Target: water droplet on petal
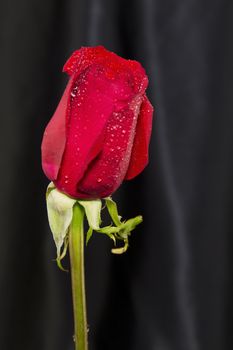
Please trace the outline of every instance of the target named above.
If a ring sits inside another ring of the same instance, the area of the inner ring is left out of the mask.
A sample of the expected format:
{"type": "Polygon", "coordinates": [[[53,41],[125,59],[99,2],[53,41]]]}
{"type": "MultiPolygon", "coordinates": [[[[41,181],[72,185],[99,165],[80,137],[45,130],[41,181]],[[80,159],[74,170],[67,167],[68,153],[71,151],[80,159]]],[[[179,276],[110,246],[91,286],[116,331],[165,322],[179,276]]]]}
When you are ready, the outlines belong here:
{"type": "Polygon", "coordinates": [[[97,178],[97,182],[99,183],[103,180],[101,178],[97,178]]]}

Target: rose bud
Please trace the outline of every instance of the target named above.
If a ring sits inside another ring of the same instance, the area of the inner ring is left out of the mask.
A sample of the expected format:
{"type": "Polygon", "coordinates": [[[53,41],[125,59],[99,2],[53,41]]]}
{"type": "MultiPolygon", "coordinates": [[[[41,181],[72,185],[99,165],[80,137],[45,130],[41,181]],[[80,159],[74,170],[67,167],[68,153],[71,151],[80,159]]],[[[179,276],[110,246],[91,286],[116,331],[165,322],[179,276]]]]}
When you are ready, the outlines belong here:
{"type": "Polygon", "coordinates": [[[153,108],[145,93],[148,84],[148,80],[144,70],[138,62],[124,59],[111,52],[107,51],[103,46],[82,48],[74,52],[64,66],[63,71],[69,75],[70,79],[58,106],[44,133],[42,144],[42,166],[45,174],[55,185],[57,189],[75,198],[101,198],[109,196],[119,187],[123,180],[132,179],[144,169],[148,162],[148,150],[151,133],[153,108]]]}

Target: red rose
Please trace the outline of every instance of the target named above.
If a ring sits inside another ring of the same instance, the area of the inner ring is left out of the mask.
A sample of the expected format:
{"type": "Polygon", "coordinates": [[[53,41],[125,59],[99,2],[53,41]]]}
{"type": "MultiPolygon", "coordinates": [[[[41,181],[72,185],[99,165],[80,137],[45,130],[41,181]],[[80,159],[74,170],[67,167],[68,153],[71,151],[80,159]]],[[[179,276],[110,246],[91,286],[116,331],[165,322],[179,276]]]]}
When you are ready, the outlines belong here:
{"type": "Polygon", "coordinates": [[[57,108],[45,131],[42,143],[42,163],[43,169],[48,178],[53,181],[57,188],[63,192],[75,198],[101,198],[111,195],[120,185],[124,179],[131,179],[140,173],[148,163],[148,149],[151,132],[153,108],[145,93],[148,84],[148,80],[144,70],[138,62],[124,59],[100,46],[84,48],[75,51],[66,63],[63,69],[70,77],[68,84],[57,108]]]}

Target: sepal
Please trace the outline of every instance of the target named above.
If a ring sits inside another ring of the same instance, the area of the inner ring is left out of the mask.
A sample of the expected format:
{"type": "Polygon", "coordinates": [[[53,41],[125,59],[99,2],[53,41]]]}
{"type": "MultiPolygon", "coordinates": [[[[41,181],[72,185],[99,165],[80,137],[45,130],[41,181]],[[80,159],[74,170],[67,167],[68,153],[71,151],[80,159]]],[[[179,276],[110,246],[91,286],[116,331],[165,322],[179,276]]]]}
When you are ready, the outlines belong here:
{"type": "Polygon", "coordinates": [[[121,225],[121,216],[119,216],[116,203],[113,201],[111,197],[106,197],[108,198],[105,198],[106,205],[109,213],[115,225],[117,226],[121,225]]]}
{"type": "Polygon", "coordinates": [[[93,234],[93,228],[89,227],[89,228],[86,235],[86,245],[88,245],[88,243],[91,238],[93,234]]]}
{"type": "Polygon", "coordinates": [[[89,226],[89,228],[86,234],[86,246],[93,235],[93,232],[104,234],[113,240],[115,247],[110,251],[114,254],[122,254],[129,248],[129,237],[134,229],[143,221],[142,216],[137,216],[131,219],[123,221],[121,217],[118,213],[117,204],[109,197],[104,199],[105,203],[103,208],[101,199],[87,200],[75,199],[59,191],[51,181],[47,189],[46,196],[49,224],[51,229],[57,250],[57,256],[56,260],[60,269],[66,271],[62,266],[61,261],[65,256],[67,252],[69,241],[69,229],[73,216],[73,207],[75,203],[79,203],[84,209],[89,226]],[[101,211],[106,207],[112,220],[112,224],[101,228],[101,211]],[[121,241],[125,244],[121,247],[117,247],[117,241],[121,241]]]}
{"type": "Polygon", "coordinates": [[[66,236],[68,232],[68,229],[71,223],[73,215],[73,206],[76,200],[64,194],[55,188],[55,186],[51,182],[47,189],[46,196],[47,207],[48,217],[50,228],[52,232],[54,241],[57,249],[57,260],[59,263],[65,255],[67,249],[67,245],[64,245],[64,249],[61,254],[61,249],[65,241],[66,236]]]}
{"type": "Polygon", "coordinates": [[[98,230],[100,226],[101,222],[101,213],[102,203],[100,199],[95,199],[93,200],[78,200],[78,203],[84,208],[88,223],[90,227],[94,230],[98,230]]]}
{"type": "Polygon", "coordinates": [[[116,204],[112,199],[111,197],[107,197],[109,198],[105,198],[106,205],[109,213],[113,221],[116,226],[109,226],[102,228],[101,228],[96,232],[104,233],[108,235],[114,240],[116,246],[116,240],[120,240],[124,241],[124,247],[114,248],[110,251],[114,254],[121,254],[127,251],[127,250],[129,246],[129,236],[131,235],[131,231],[133,231],[143,220],[142,216],[138,216],[136,217],[123,222],[121,222],[121,217],[118,213],[117,205],[116,204]]]}

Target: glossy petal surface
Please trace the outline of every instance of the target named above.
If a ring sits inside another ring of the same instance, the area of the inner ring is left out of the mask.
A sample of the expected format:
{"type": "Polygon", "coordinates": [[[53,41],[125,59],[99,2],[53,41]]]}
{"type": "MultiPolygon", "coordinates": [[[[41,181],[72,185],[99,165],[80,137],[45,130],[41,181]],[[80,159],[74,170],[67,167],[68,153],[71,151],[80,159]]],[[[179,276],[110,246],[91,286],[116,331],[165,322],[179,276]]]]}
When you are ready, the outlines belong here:
{"type": "Polygon", "coordinates": [[[42,167],[44,172],[48,178],[52,181],[56,179],[58,174],[63,154],[65,149],[66,141],[66,118],[69,102],[72,85],[74,79],[70,79],[58,106],[52,118],[48,124],[46,128],[44,133],[41,147],[42,153],[42,167]]]}
{"type": "Polygon", "coordinates": [[[120,185],[125,178],[132,178],[142,171],[148,161],[148,150],[151,128],[152,107],[144,94],[148,84],[148,80],[144,70],[138,62],[122,58],[100,46],[82,48],[74,52],[65,64],[63,70],[70,76],[70,80],[59,105],[52,119],[46,129],[42,145],[42,158],[43,168],[47,176],[53,181],[59,190],[75,198],[101,198],[111,195],[120,185]]]}
{"type": "Polygon", "coordinates": [[[95,47],[83,47],[72,54],[65,64],[63,68],[64,72],[71,76],[74,74],[78,75],[91,65],[94,64],[99,64],[103,66],[106,71],[106,73],[110,79],[112,78],[114,79],[117,73],[125,71],[129,71],[128,72],[127,82],[133,87],[135,93],[142,93],[146,90],[148,83],[148,79],[143,68],[139,62],[132,60],[127,60],[119,56],[114,53],[107,50],[102,46],[95,47]]]}
{"type": "Polygon", "coordinates": [[[135,138],[128,170],[125,179],[129,180],[135,177],[145,168],[148,163],[148,155],[150,138],[151,136],[152,126],[153,108],[146,95],[144,97],[141,107],[137,125],[135,138]]]}
{"type": "Polygon", "coordinates": [[[108,123],[106,133],[106,137],[102,152],[86,173],[84,178],[79,185],[79,189],[83,192],[88,193],[92,196],[98,195],[101,197],[106,197],[115,191],[122,182],[124,178],[129,165],[130,157],[134,139],[138,113],[141,102],[140,99],[137,99],[137,108],[133,109],[125,108],[118,112],[114,112],[108,123]]]}
{"type": "Polygon", "coordinates": [[[103,147],[104,141],[104,132],[106,124],[113,111],[113,98],[109,93],[109,84],[107,84],[104,74],[99,71],[99,66],[94,65],[89,68],[80,75],[73,86],[71,93],[69,112],[66,120],[67,128],[67,141],[61,167],[55,185],[61,190],[72,196],[77,197],[77,184],[83,176],[90,162],[96,157],[103,147]]]}

